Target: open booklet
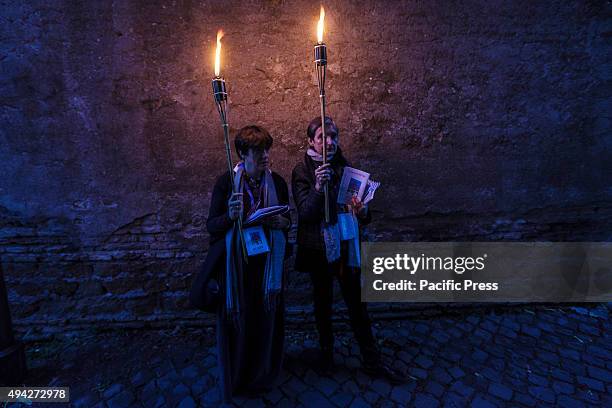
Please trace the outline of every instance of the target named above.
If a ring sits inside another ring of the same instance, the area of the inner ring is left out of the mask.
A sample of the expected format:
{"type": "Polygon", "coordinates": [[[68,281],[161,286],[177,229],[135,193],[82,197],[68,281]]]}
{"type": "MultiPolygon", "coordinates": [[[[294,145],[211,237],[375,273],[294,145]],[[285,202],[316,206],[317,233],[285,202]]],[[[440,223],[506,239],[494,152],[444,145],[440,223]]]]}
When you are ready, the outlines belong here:
{"type": "Polygon", "coordinates": [[[381,183],[370,179],[370,174],[366,172],[347,166],[344,169],[339,189],[337,202],[340,204],[350,204],[353,197],[358,197],[365,205],[374,198],[374,193],[381,183]]]}
{"type": "Polygon", "coordinates": [[[245,225],[249,225],[260,221],[268,217],[276,215],[283,214],[289,211],[289,205],[280,205],[278,206],[272,206],[258,209],[245,220],[245,225]]]}

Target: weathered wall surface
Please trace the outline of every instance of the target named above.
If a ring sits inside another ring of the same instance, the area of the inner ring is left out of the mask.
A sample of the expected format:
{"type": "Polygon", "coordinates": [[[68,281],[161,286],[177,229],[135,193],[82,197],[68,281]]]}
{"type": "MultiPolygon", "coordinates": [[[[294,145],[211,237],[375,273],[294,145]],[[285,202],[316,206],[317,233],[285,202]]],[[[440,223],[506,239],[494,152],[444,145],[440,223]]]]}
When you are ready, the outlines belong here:
{"type": "MultiPolygon", "coordinates": [[[[311,54],[319,4],[303,1],[147,1],[81,2],[57,1],[0,2],[0,249],[17,323],[154,320],[187,315],[185,291],[206,253],[208,236],[204,228],[213,181],[225,168],[221,132],[210,89],[215,30],[225,29],[223,70],[229,85],[232,129],[253,123],[267,127],[274,136],[273,168],[289,180],[293,165],[303,157],[306,123],[318,113],[318,98],[311,54]]],[[[612,240],[612,138],[610,125],[612,8],[607,1],[366,1],[327,1],[326,41],[329,47],[328,110],[340,126],[342,144],[350,159],[383,183],[373,206],[375,220],[369,232],[373,240],[612,240]]],[[[292,274],[292,305],[304,302],[306,278],[292,274]]]]}

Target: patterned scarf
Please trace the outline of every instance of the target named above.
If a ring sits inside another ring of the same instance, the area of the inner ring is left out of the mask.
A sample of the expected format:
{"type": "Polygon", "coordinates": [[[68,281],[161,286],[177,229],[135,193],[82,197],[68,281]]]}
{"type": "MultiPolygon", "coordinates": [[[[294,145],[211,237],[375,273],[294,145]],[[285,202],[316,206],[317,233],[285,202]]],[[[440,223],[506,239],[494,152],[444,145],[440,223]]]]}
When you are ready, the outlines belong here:
{"type": "MultiPolygon", "coordinates": [[[[240,327],[241,307],[240,285],[242,274],[242,250],[238,232],[238,224],[234,223],[234,227],[226,233],[226,277],[225,281],[226,293],[226,310],[228,319],[233,322],[236,328],[240,327]]],[[[270,229],[270,251],[267,255],[263,283],[264,299],[266,310],[272,313],[276,310],[279,301],[282,288],[283,272],[283,265],[286,242],[285,236],[282,230],[270,229]]],[[[263,201],[264,207],[279,205],[271,170],[266,170],[264,174],[263,201]]],[[[235,191],[241,191],[244,184],[244,162],[239,162],[234,169],[234,181],[235,191]]]]}
{"type": "MultiPolygon", "coordinates": [[[[341,238],[340,229],[338,223],[332,224],[326,224],[323,220],[321,226],[326,252],[326,259],[331,263],[341,258],[341,238]]],[[[347,265],[353,267],[361,267],[359,232],[358,221],[355,215],[351,213],[350,217],[344,219],[348,224],[346,228],[353,231],[353,238],[348,240],[348,256],[347,265]]],[[[317,153],[313,148],[308,148],[307,155],[312,158],[315,162],[322,162],[323,158],[322,154],[317,153]]],[[[338,147],[334,153],[328,153],[328,161],[332,160],[335,154],[339,149],[338,147]]],[[[330,203],[330,205],[335,205],[335,203],[330,203]]]]}

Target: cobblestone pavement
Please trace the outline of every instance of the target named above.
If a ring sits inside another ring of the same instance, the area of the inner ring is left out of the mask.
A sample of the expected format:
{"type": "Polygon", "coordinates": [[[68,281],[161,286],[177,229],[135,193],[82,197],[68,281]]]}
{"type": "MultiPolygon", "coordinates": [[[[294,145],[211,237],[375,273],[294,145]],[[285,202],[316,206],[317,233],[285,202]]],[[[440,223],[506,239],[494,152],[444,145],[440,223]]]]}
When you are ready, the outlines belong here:
{"type": "MultiPolygon", "coordinates": [[[[383,379],[372,378],[361,372],[358,348],[345,324],[337,330],[336,353],[337,370],[333,376],[320,376],[312,362],[317,343],[313,327],[287,328],[286,369],[277,388],[258,398],[237,397],[234,405],[248,407],[278,406],[287,407],[398,407],[402,406],[431,407],[559,406],[563,407],[612,406],[612,345],[610,312],[612,305],[597,304],[578,307],[543,306],[521,306],[474,309],[435,316],[375,322],[376,335],[387,360],[406,375],[406,385],[392,386],[383,379]]],[[[70,385],[73,405],[79,407],[172,407],[219,406],[219,397],[215,378],[217,371],[212,329],[177,329],[173,332],[159,331],[109,332],[76,337],[61,343],[28,344],[28,354],[32,371],[28,385],[70,385]]]]}

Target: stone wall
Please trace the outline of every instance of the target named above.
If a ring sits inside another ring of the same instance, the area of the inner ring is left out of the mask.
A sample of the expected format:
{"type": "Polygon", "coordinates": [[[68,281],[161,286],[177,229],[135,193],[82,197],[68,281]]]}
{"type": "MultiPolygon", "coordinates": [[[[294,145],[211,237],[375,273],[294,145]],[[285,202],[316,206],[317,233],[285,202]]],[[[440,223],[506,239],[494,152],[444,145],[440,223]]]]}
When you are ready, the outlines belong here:
{"type": "MultiPolygon", "coordinates": [[[[306,123],[320,112],[311,54],[319,4],[306,1],[56,1],[0,2],[0,251],[16,323],[23,325],[160,321],[199,315],[186,311],[186,289],[208,250],[208,236],[204,227],[214,179],[225,169],[221,130],[210,91],[214,38],[218,28],[225,29],[223,67],[230,94],[232,130],[254,122],[268,128],[274,136],[273,168],[288,180],[293,166],[304,156],[306,123]]],[[[368,237],[379,240],[612,240],[612,141],[610,124],[612,7],[608,1],[325,1],[329,63],[327,84],[328,112],[339,123],[341,143],[352,162],[383,183],[372,206],[374,218],[368,237]]],[[[290,305],[297,307],[308,302],[308,279],[291,271],[290,305]]]]}

